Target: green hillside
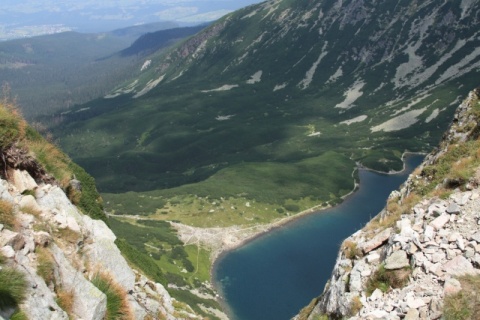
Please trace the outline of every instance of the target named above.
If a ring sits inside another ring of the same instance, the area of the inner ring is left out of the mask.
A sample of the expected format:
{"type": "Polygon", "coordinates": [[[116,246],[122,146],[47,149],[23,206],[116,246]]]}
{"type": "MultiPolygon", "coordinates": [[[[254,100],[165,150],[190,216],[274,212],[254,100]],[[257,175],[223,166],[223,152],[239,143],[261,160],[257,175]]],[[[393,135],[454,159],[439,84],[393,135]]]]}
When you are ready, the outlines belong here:
{"type": "Polygon", "coordinates": [[[107,202],[107,208],[118,213],[153,214],[160,219],[176,219],[196,225],[225,225],[236,223],[264,222],[320,204],[334,204],[354,188],[352,174],[357,162],[372,169],[385,171],[402,169],[401,156],[404,151],[427,151],[437,143],[461,97],[478,84],[480,60],[478,23],[480,3],[398,1],[395,6],[389,1],[315,1],[275,0],[248,7],[229,15],[169,51],[151,55],[149,63],[138,76],[134,76],[105,97],[74,108],[62,118],[54,134],[68,153],[94,176],[107,202]]]}
{"type": "Polygon", "coordinates": [[[188,28],[176,28],[163,31],[162,29],[175,27],[170,23],[157,23],[116,30],[108,33],[86,34],[71,32],[0,42],[0,83],[6,82],[10,85],[12,92],[17,98],[18,103],[27,119],[48,123],[59,120],[51,117],[52,112],[62,112],[74,105],[86,102],[105,95],[109,90],[124,81],[141,68],[144,62],[145,51],[162,49],[198,31],[202,27],[188,28]],[[139,47],[135,41],[140,37],[147,39],[154,37],[163,45],[150,48],[148,42],[139,47]],[[129,50],[135,54],[119,54],[123,50],[129,50]]]}

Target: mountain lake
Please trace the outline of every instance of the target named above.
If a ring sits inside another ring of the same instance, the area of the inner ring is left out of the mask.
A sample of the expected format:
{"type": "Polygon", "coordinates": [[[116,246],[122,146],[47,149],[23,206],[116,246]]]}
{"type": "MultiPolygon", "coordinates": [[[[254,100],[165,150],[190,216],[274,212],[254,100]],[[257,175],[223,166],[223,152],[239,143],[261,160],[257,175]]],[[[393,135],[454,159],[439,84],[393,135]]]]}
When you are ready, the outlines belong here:
{"type": "Polygon", "coordinates": [[[350,195],[338,206],[307,215],[261,236],[241,247],[226,253],[218,259],[213,270],[213,281],[223,300],[227,313],[232,320],[277,320],[290,319],[294,316],[313,299],[321,294],[335,264],[339,248],[343,240],[362,227],[382,210],[390,193],[401,185],[412,171],[422,162],[424,155],[408,154],[405,158],[405,170],[396,174],[383,174],[363,169],[359,169],[360,185],[357,191],[350,195]]]}

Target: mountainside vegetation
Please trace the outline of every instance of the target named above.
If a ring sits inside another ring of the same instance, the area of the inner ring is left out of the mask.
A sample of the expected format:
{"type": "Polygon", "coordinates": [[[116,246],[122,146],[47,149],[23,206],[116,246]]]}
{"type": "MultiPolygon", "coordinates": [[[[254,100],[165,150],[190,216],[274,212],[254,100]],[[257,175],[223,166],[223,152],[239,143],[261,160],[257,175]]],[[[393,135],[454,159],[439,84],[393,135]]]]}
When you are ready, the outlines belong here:
{"type": "Polygon", "coordinates": [[[335,204],[355,186],[351,175],[357,163],[383,172],[402,168],[401,156],[404,151],[426,151],[436,144],[451,118],[455,106],[477,80],[480,57],[478,34],[479,8],[477,2],[428,1],[420,3],[407,1],[297,1],[273,0],[245,8],[223,18],[171,50],[150,56],[139,73],[104,97],[72,109],[53,131],[63,147],[95,177],[111,211],[116,213],[145,214],[160,219],[175,219],[199,226],[226,225],[237,223],[266,222],[313,206],[335,204]]]}
{"type": "Polygon", "coordinates": [[[170,23],[158,23],[128,28],[105,33],[93,34],[85,34],[74,32],[66,32],[58,34],[0,42],[0,83],[8,82],[14,95],[18,97],[18,103],[21,107],[24,115],[30,121],[36,120],[46,124],[56,120],[49,116],[54,112],[62,112],[73,105],[86,102],[104,95],[112,88],[126,80],[143,62],[138,53],[146,54],[144,50],[150,50],[154,48],[132,46],[139,37],[150,39],[153,35],[163,44],[153,47],[159,50],[199,31],[203,27],[177,28],[161,33],[162,29],[176,27],[170,23]],[[137,54],[119,54],[123,51],[137,54]]]}

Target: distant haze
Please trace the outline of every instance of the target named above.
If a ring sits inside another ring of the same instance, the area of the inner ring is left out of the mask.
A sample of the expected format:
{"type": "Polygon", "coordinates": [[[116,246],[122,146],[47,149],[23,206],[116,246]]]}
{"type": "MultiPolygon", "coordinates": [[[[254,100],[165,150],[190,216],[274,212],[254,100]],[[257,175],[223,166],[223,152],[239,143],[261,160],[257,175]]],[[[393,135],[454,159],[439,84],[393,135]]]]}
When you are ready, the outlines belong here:
{"type": "Polygon", "coordinates": [[[228,13],[251,4],[262,2],[261,0],[141,0],[137,1],[127,0],[86,0],[82,1],[72,0],[59,1],[55,0],[3,0],[0,9],[0,39],[17,38],[41,34],[72,30],[83,32],[100,32],[140,24],[164,21],[176,22],[181,25],[192,24],[215,20],[228,13]]]}

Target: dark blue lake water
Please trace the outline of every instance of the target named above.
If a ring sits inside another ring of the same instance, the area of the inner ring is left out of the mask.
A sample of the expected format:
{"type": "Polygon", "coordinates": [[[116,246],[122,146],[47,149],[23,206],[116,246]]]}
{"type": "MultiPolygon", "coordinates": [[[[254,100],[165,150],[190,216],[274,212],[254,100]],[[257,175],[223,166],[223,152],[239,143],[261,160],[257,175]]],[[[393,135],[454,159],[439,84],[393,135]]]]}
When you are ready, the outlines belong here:
{"type": "Polygon", "coordinates": [[[229,252],[219,259],[214,268],[213,279],[227,306],[229,315],[233,320],[278,320],[289,319],[295,315],[314,298],[321,294],[334,266],[340,244],[344,239],[363,226],[385,206],[388,195],[405,181],[411,171],[422,162],[423,156],[411,155],[406,158],[406,170],[399,174],[386,175],[360,169],[360,188],[339,206],[306,216],[262,236],[235,250],[229,252]]]}

